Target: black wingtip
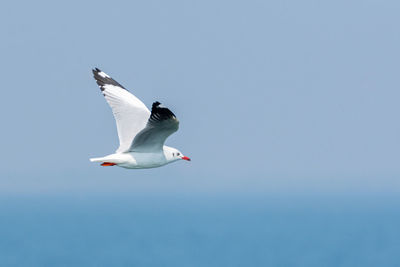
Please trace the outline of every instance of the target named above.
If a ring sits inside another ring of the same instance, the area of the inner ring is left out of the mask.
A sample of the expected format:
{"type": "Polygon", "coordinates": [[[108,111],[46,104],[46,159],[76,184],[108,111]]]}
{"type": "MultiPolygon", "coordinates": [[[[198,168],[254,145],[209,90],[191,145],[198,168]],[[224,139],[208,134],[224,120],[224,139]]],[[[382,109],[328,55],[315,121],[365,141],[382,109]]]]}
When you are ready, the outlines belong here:
{"type": "Polygon", "coordinates": [[[161,103],[157,101],[153,103],[152,106],[152,110],[155,109],[160,105],[161,105],[161,103]]]}
{"type": "Polygon", "coordinates": [[[104,90],[104,86],[108,84],[120,87],[121,88],[126,90],[123,86],[113,79],[96,67],[97,68],[92,69],[93,74],[95,79],[101,90],[102,91],[104,90]]]}
{"type": "Polygon", "coordinates": [[[176,118],[175,114],[167,108],[162,106],[160,102],[157,101],[152,104],[152,109],[150,119],[153,121],[159,121],[166,120],[172,118],[176,118]]]}
{"type": "Polygon", "coordinates": [[[100,72],[102,71],[98,68],[96,67],[92,69],[93,74],[95,74],[100,72]]]}

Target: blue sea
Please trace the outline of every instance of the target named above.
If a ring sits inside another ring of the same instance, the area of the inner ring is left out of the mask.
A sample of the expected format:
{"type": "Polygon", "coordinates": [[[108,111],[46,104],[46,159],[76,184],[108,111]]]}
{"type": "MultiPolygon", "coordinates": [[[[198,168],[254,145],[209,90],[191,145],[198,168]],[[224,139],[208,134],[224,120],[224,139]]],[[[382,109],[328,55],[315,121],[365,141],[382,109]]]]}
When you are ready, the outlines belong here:
{"type": "Polygon", "coordinates": [[[377,197],[372,199],[366,197],[357,199],[335,197],[331,198],[289,198],[247,197],[243,196],[215,197],[128,196],[122,197],[98,196],[3,196],[0,200],[0,266],[277,266],[400,266],[400,202],[388,199],[381,200],[377,197]]]}

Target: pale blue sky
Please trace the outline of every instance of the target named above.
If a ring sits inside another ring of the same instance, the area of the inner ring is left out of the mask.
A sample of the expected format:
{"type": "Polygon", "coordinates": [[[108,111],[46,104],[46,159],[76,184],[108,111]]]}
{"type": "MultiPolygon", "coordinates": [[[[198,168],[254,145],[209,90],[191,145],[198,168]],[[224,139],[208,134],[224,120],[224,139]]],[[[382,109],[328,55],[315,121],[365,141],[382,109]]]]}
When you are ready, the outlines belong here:
{"type": "Polygon", "coordinates": [[[87,194],[91,193],[128,194],[295,194],[391,194],[400,192],[399,141],[399,120],[400,4],[396,1],[182,1],[66,1],[56,3],[52,1],[6,1],[0,10],[2,103],[0,113],[2,124],[1,144],[0,191],[4,194],[87,194]],[[118,141],[112,114],[93,80],[91,72],[92,67],[99,67],[125,86],[148,106],[156,99],[169,107],[180,119],[180,130],[167,140],[167,144],[177,148],[192,158],[192,162],[180,162],[158,169],[134,171],[112,167],[105,168],[89,162],[89,157],[104,155],[115,151],[118,141]]]}

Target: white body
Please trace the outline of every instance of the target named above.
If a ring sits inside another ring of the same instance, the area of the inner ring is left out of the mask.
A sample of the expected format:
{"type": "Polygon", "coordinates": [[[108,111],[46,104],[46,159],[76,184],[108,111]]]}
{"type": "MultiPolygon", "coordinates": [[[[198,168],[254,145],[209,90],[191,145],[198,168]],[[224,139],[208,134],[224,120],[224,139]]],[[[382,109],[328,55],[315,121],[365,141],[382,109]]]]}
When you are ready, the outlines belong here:
{"type": "Polygon", "coordinates": [[[131,169],[154,168],[162,166],[171,163],[180,159],[181,158],[175,157],[171,157],[171,151],[176,151],[176,149],[166,146],[165,145],[163,151],[158,152],[142,153],[133,152],[123,153],[117,153],[109,155],[104,157],[98,158],[91,158],[90,161],[93,162],[106,162],[113,163],[120,167],[131,169]]]}

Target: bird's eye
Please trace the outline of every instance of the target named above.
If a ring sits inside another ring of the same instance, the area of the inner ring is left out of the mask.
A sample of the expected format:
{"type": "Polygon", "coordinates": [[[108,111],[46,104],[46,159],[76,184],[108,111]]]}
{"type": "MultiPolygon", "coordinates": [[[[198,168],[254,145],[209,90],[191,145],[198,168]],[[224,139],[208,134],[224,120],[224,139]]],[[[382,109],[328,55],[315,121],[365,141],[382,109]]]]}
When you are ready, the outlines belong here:
{"type": "Polygon", "coordinates": [[[181,154],[178,152],[177,155],[178,156],[181,154]]]}

